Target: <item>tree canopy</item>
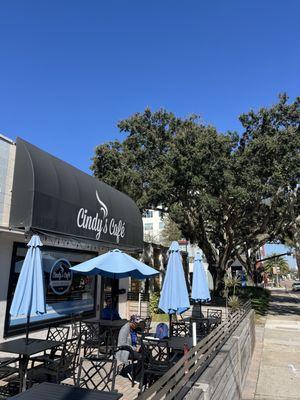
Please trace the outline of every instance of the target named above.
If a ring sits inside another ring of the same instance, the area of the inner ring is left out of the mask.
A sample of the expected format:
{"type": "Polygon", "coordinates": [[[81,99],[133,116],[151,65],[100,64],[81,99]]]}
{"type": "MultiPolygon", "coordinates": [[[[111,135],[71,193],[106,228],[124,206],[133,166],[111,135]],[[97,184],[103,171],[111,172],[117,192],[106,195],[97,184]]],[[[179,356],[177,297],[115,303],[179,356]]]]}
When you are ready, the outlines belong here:
{"type": "Polygon", "coordinates": [[[275,252],[271,256],[275,257],[274,258],[264,261],[264,271],[268,272],[270,275],[274,275],[273,268],[277,268],[279,269],[278,273],[281,275],[285,275],[289,273],[290,271],[289,265],[285,258],[281,256],[276,256],[275,252]]]}
{"type": "Polygon", "coordinates": [[[193,115],[187,118],[180,118],[165,110],[152,111],[148,109],[141,113],[137,113],[118,124],[119,130],[127,135],[123,142],[115,141],[100,145],[96,149],[92,169],[96,177],[126,193],[134,199],[141,210],[159,208],[168,213],[170,217],[178,226],[184,237],[199,246],[203,251],[209,264],[210,269],[217,283],[221,282],[226,268],[235,257],[243,254],[247,255],[246,266],[250,267],[256,248],[267,241],[275,239],[292,225],[288,204],[291,191],[297,190],[300,173],[300,138],[299,132],[300,110],[300,98],[289,104],[287,96],[282,95],[274,106],[245,114],[240,117],[244,132],[240,136],[234,132],[220,133],[212,126],[203,124],[197,116],[193,115]]]}

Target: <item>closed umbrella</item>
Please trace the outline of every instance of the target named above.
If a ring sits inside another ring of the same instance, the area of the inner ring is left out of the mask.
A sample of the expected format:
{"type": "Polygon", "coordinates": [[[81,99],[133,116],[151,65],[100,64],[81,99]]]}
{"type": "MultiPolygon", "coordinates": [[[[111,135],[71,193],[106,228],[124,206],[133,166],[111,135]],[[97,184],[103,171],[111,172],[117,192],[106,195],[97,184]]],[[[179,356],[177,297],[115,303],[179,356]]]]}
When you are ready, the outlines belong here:
{"type": "Polygon", "coordinates": [[[214,290],[214,287],[213,278],[209,270],[207,270],[209,269],[205,270],[207,279],[208,287],[210,291],[214,290]]]}
{"type": "Polygon", "coordinates": [[[195,256],[194,264],[193,273],[192,292],[191,297],[194,301],[199,303],[200,305],[200,317],[201,315],[201,305],[202,301],[210,301],[210,295],[207,278],[204,268],[201,262],[201,256],[199,252],[197,252],[195,256]]]}
{"type": "Polygon", "coordinates": [[[119,279],[127,277],[131,277],[137,279],[144,279],[153,277],[159,274],[159,272],[140,261],[132,257],[120,250],[116,249],[86,261],[75,266],[69,269],[75,272],[81,273],[87,275],[98,275],[115,279],[119,279]]]}
{"type": "Polygon", "coordinates": [[[18,280],[10,309],[10,313],[12,316],[25,315],[27,316],[26,331],[26,341],[28,344],[29,324],[31,314],[42,314],[46,312],[45,305],[44,283],[41,258],[41,252],[39,247],[43,245],[42,244],[38,235],[33,235],[28,244],[28,250],[25,257],[18,280]]]}
{"type": "Polygon", "coordinates": [[[169,249],[169,256],[165,278],[164,280],[159,303],[159,308],[163,311],[170,316],[170,332],[171,330],[171,322],[172,314],[176,313],[180,314],[187,310],[190,306],[189,298],[186,283],[180,252],[180,248],[178,242],[174,241],[171,245],[169,249]]]}

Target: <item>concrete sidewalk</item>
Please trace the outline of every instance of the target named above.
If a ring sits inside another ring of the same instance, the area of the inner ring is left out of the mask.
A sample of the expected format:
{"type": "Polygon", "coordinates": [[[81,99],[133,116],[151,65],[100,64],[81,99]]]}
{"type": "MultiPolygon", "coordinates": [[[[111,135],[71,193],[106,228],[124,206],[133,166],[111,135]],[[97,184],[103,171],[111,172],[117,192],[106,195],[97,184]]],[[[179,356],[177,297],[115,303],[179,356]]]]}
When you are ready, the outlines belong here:
{"type": "Polygon", "coordinates": [[[272,289],[272,296],[269,311],[267,316],[256,328],[256,344],[251,365],[243,392],[242,397],[243,400],[281,400],[300,399],[300,301],[295,294],[290,292],[286,293],[284,289],[272,289]]]}

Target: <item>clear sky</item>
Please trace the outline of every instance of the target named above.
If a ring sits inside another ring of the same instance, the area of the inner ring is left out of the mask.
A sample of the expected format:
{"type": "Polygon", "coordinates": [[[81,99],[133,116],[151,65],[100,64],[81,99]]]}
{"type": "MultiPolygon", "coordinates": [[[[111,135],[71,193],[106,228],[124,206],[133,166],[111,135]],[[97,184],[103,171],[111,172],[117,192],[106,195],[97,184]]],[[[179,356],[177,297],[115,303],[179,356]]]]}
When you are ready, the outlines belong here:
{"type": "Polygon", "coordinates": [[[220,131],[241,130],[237,115],[249,110],[274,103],[279,92],[285,91],[293,98],[300,93],[300,0],[294,0],[176,0],[84,0],[2,0],[0,6],[0,133],[14,139],[19,136],[87,172],[95,145],[121,137],[116,127],[118,121],[149,106],[153,109],[163,107],[182,116],[192,113],[200,114],[206,122],[215,125],[220,131]]]}

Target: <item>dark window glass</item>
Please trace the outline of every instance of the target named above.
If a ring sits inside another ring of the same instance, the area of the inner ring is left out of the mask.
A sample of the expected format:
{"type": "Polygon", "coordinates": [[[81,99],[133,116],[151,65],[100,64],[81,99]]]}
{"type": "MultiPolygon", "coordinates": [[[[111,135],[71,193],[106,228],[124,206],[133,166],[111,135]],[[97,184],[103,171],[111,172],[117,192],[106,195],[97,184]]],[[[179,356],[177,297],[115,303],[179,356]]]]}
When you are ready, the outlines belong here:
{"type": "MultiPolygon", "coordinates": [[[[95,312],[95,290],[96,278],[79,274],[70,273],[69,268],[70,267],[97,256],[95,253],[91,253],[43,246],[41,248],[46,300],[46,314],[42,315],[31,315],[30,320],[32,327],[39,327],[47,325],[54,321],[71,318],[76,315],[89,315],[95,312]]],[[[26,321],[26,316],[10,316],[9,309],[27,250],[23,244],[17,244],[14,253],[8,296],[7,309],[6,333],[18,331],[23,328],[26,321]]]]}

